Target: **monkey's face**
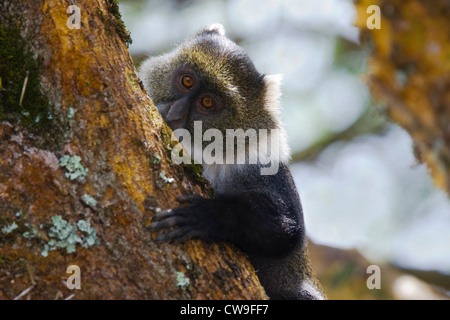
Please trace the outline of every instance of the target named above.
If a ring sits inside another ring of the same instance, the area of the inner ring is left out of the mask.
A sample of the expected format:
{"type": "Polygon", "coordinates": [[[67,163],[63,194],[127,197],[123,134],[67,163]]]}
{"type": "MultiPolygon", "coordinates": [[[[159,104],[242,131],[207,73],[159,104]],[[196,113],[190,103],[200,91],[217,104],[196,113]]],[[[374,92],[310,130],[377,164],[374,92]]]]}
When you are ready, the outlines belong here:
{"type": "Polygon", "coordinates": [[[173,130],[181,128],[190,128],[193,120],[208,120],[224,110],[224,103],[223,98],[203,82],[200,74],[196,72],[195,67],[184,65],[174,73],[172,80],[172,88],[175,99],[171,101],[157,104],[158,109],[166,122],[173,130]]]}
{"type": "Polygon", "coordinates": [[[224,35],[223,30],[211,28],[204,30],[180,45],[171,53],[149,59],[141,66],[140,71],[144,84],[156,106],[167,123],[173,130],[181,128],[187,129],[193,135],[194,121],[202,121],[202,131],[214,128],[225,134],[226,129],[270,128],[274,124],[269,123],[271,118],[264,107],[265,101],[266,85],[263,75],[256,70],[252,62],[242,49],[224,35]]]}

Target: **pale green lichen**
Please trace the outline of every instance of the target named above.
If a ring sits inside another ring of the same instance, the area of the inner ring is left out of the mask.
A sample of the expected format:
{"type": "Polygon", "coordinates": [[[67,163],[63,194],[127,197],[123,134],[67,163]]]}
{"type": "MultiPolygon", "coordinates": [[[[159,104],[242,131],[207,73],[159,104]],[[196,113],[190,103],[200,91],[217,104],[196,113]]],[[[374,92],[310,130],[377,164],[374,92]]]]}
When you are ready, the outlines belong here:
{"type": "Polygon", "coordinates": [[[75,109],[71,107],[69,107],[69,111],[67,115],[67,118],[71,119],[71,117],[72,119],[74,115],[77,110],[78,109],[75,109]]]}
{"type": "Polygon", "coordinates": [[[90,207],[95,207],[97,204],[97,200],[91,196],[87,194],[84,194],[81,198],[82,201],[87,205],[92,206],[90,207]]]}
{"type": "Polygon", "coordinates": [[[160,164],[161,162],[161,157],[156,153],[155,152],[152,156],[151,163],[155,165],[160,164]]]}
{"type": "Polygon", "coordinates": [[[174,178],[166,177],[165,172],[163,171],[161,171],[159,175],[164,182],[167,183],[172,183],[176,180],[174,178]]]}
{"type": "Polygon", "coordinates": [[[188,286],[189,286],[190,282],[189,278],[187,278],[183,272],[177,272],[176,281],[177,279],[177,286],[180,287],[184,288],[188,286]]]}
{"type": "Polygon", "coordinates": [[[49,251],[65,248],[67,253],[72,253],[76,251],[76,246],[80,245],[86,248],[98,244],[98,240],[96,237],[96,231],[91,225],[89,221],[79,220],[76,225],[63,219],[60,215],[51,216],[52,225],[48,234],[50,240],[44,245],[44,249],[41,253],[42,256],[46,257],[49,251]]]}
{"type": "Polygon", "coordinates": [[[25,227],[28,228],[28,231],[26,231],[21,235],[25,238],[30,240],[34,238],[38,235],[38,231],[32,224],[31,226],[27,223],[25,223],[25,227]]]}
{"type": "Polygon", "coordinates": [[[14,230],[18,228],[18,225],[14,222],[13,222],[9,225],[4,226],[4,227],[1,229],[2,233],[7,234],[11,233],[14,230]]]}
{"type": "Polygon", "coordinates": [[[168,184],[170,184],[174,182],[175,180],[174,178],[168,177],[166,176],[164,171],[161,171],[159,174],[160,179],[157,179],[155,182],[156,186],[158,189],[162,189],[168,184]]]}
{"type": "Polygon", "coordinates": [[[60,159],[60,165],[61,167],[65,167],[68,172],[65,173],[66,177],[72,180],[78,179],[81,182],[83,182],[88,172],[88,168],[85,168],[81,163],[81,159],[78,155],[72,156],[66,155],[61,158],[60,159]]]}

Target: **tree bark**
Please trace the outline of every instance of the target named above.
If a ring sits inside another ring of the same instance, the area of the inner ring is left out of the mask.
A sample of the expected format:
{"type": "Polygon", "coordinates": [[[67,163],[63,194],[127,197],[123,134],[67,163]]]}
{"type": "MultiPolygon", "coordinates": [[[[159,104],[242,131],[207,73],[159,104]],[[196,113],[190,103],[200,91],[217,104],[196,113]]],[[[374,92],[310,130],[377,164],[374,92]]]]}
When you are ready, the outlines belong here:
{"type": "Polygon", "coordinates": [[[427,1],[413,0],[379,0],[375,1],[359,0],[356,5],[358,13],[357,26],[362,30],[362,40],[371,47],[369,62],[370,71],[366,78],[368,84],[375,98],[386,106],[388,116],[408,131],[414,140],[416,157],[428,165],[435,183],[450,195],[450,23],[450,2],[446,0],[427,1]],[[369,5],[377,5],[381,10],[380,29],[368,29],[366,22],[375,12],[366,13],[369,5]]]}
{"type": "Polygon", "coordinates": [[[72,1],[54,0],[13,0],[0,3],[0,13],[3,41],[12,41],[7,50],[23,40],[25,44],[16,56],[29,53],[39,67],[33,69],[25,63],[18,63],[16,77],[8,76],[5,70],[14,69],[14,54],[2,52],[0,92],[12,100],[2,99],[0,112],[0,299],[26,298],[37,299],[71,298],[81,299],[262,299],[266,296],[247,258],[240,252],[225,244],[208,244],[192,240],[182,245],[154,244],[147,228],[155,211],[179,206],[175,197],[182,194],[207,194],[208,188],[198,177],[194,167],[177,165],[170,162],[171,131],[164,123],[141,84],[127,49],[128,34],[121,21],[116,0],[77,0],[81,19],[80,29],[70,29],[66,21],[73,15],[66,12],[72,1]],[[80,267],[81,289],[67,289],[66,279],[73,280],[67,270],[71,264],[80,267]],[[43,95],[39,105],[33,99],[40,96],[32,85],[32,79],[43,95]],[[18,28],[20,37],[5,37],[18,28]],[[13,86],[19,87],[14,97],[13,86]]]}

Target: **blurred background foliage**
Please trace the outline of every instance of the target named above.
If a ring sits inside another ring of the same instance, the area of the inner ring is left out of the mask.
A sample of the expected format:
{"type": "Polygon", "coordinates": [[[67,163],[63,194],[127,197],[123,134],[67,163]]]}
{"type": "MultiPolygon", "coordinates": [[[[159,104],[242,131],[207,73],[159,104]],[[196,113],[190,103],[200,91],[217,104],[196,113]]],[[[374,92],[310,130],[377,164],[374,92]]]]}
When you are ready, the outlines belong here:
{"type": "Polygon", "coordinates": [[[406,131],[386,117],[386,104],[373,102],[368,88],[361,78],[368,72],[367,61],[370,49],[359,44],[359,31],[354,25],[356,18],[356,8],[350,0],[322,0],[318,1],[298,0],[121,0],[120,5],[123,18],[133,40],[130,51],[137,66],[147,56],[165,52],[207,24],[219,22],[224,25],[228,36],[242,46],[253,60],[258,70],[268,74],[283,74],[282,117],[286,127],[292,152],[291,169],[302,200],[308,234],[311,240],[310,251],[320,281],[331,299],[434,299],[450,297],[450,203],[448,196],[434,185],[426,166],[418,162],[414,156],[412,139],[406,131]],[[381,290],[366,288],[367,267],[373,264],[381,266],[381,290]]]}

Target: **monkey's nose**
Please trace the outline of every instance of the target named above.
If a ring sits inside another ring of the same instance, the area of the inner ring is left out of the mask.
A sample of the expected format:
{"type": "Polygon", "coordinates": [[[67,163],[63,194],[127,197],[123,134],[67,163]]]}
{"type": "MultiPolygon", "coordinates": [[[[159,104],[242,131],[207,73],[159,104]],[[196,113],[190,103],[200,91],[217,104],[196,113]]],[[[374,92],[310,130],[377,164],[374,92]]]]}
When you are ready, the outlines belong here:
{"type": "Polygon", "coordinates": [[[164,120],[165,120],[170,109],[171,105],[171,103],[159,103],[161,104],[157,104],[156,106],[159,112],[162,116],[164,120]]]}
{"type": "Polygon", "coordinates": [[[188,101],[187,97],[176,100],[174,103],[172,103],[165,117],[164,118],[171,129],[174,130],[181,128],[184,128],[186,123],[189,110],[188,101]]]}
{"type": "Polygon", "coordinates": [[[169,122],[184,120],[185,122],[189,110],[188,105],[188,100],[186,97],[177,100],[171,105],[169,110],[167,114],[166,121],[169,122]]]}

